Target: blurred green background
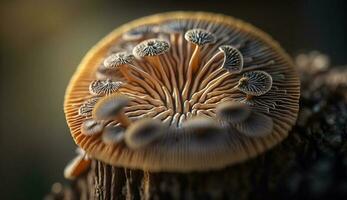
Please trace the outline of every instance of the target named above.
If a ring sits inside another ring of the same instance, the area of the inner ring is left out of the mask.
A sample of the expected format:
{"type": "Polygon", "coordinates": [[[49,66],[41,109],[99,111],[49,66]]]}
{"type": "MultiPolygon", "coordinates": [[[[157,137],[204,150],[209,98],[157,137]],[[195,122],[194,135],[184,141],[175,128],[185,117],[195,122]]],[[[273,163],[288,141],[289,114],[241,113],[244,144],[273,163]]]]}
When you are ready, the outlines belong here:
{"type": "Polygon", "coordinates": [[[318,0],[294,1],[254,1],[182,0],[141,1],[129,0],[122,1],[50,0],[9,0],[0,2],[1,25],[0,42],[1,61],[0,140],[0,199],[40,199],[49,191],[52,184],[57,181],[63,181],[63,170],[66,164],[74,155],[75,146],[66,125],[63,110],[63,99],[66,86],[76,67],[84,55],[95,43],[112,30],[122,24],[139,17],[161,12],[177,10],[193,10],[217,12],[229,15],[248,21],[272,35],[292,55],[307,50],[318,50],[331,56],[332,64],[339,65],[347,63],[347,5],[346,1],[322,1],[318,0]]]}

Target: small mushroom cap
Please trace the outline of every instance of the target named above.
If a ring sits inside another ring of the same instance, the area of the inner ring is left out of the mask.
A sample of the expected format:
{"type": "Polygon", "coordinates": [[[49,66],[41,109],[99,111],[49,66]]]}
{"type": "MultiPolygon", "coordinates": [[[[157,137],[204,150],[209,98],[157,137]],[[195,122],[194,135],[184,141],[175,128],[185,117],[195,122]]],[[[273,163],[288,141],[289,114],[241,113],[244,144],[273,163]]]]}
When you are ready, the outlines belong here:
{"type": "Polygon", "coordinates": [[[263,137],[268,135],[272,133],[273,127],[273,120],[269,117],[261,113],[257,112],[252,112],[251,114],[245,121],[235,124],[235,128],[242,133],[247,136],[252,137],[263,137]]]}
{"type": "Polygon", "coordinates": [[[185,31],[187,28],[187,22],[180,20],[172,20],[167,22],[160,27],[160,30],[167,33],[180,33],[185,32],[185,31]]]}
{"type": "Polygon", "coordinates": [[[186,32],[184,36],[187,41],[199,46],[207,44],[214,43],[216,42],[216,37],[210,32],[206,30],[202,29],[191,29],[186,32]]]}
{"type": "Polygon", "coordinates": [[[93,115],[96,119],[101,120],[114,119],[117,115],[121,113],[123,109],[129,102],[129,98],[123,95],[115,94],[113,95],[107,96],[101,99],[100,100],[95,106],[93,110],[93,115]]]}
{"type": "Polygon", "coordinates": [[[135,58],[132,54],[125,52],[121,52],[113,54],[112,54],[107,57],[104,61],[103,63],[106,69],[107,68],[116,68],[122,65],[128,64],[132,62],[135,58]]]}
{"type": "Polygon", "coordinates": [[[170,45],[167,41],[160,39],[150,39],[143,41],[134,47],[133,52],[134,56],[140,58],[150,56],[157,56],[165,53],[169,50],[170,46],[170,45]]]}
{"type": "Polygon", "coordinates": [[[250,95],[257,96],[263,95],[269,91],[271,89],[273,80],[272,79],[271,75],[264,71],[251,71],[243,74],[243,77],[239,80],[239,84],[237,86],[238,90],[250,95]]]}
{"type": "Polygon", "coordinates": [[[226,121],[232,123],[232,124],[239,123],[245,120],[250,116],[251,112],[250,108],[249,107],[247,104],[234,101],[228,101],[219,104],[216,109],[216,113],[217,117],[221,118],[221,119],[226,121]]]}
{"type": "Polygon", "coordinates": [[[106,126],[103,132],[102,137],[103,142],[105,142],[107,144],[116,144],[122,142],[124,138],[125,129],[123,127],[119,126],[106,126]]]}
{"type": "Polygon", "coordinates": [[[188,121],[183,122],[181,128],[185,130],[185,131],[193,134],[199,137],[202,136],[206,136],[217,133],[222,130],[220,128],[220,127],[217,122],[211,119],[212,118],[202,117],[195,117],[193,118],[186,120],[188,121]]]}
{"type": "Polygon", "coordinates": [[[125,135],[125,141],[128,146],[133,149],[137,149],[145,147],[151,143],[157,140],[164,135],[164,126],[162,122],[158,120],[148,119],[142,119],[135,122],[126,130],[125,135]]]}
{"type": "Polygon", "coordinates": [[[128,31],[122,35],[122,38],[125,40],[139,40],[147,36],[153,36],[153,34],[158,28],[156,25],[152,24],[146,24],[148,25],[144,25],[131,29],[133,30],[128,31]]]}
{"type": "Polygon", "coordinates": [[[103,122],[92,119],[88,119],[84,121],[81,126],[81,133],[84,135],[89,136],[93,136],[98,135],[103,132],[104,126],[105,126],[103,122]]]}
{"type": "Polygon", "coordinates": [[[72,160],[71,160],[65,168],[64,171],[64,177],[67,179],[72,180],[76,178],[81,175],[88,170],[90,166],[91,160],[87,159],[85,159],[84,155],[78,155],[72,160]]]}
{"type": "Polygon", "coordinates": [[[123,84],[122,82],[118,81],[113,81],[109,79],[105,80],[98,80],[92,81],[90,85],[89,86],[89,90],[92,95],[108,95],[117,91],[123,84]]]}
{"type": "Polygon", "coordinates": [[[231,73],[239,73],[242,71],[243,67],[243,57],[240,51],[233,47],[229,45],[224,45],[220,47],[219,46],[219,50],[223,52],[224,56],[222,67],[229,71],[231,73]]]}
{"type": "Polygon", "coordinates": [[[123,76],[121,72],[118,70],[113,69],[115,68],[109,68],[105,67],[103,63],[101,63],[97,69],[95,74],[97,79],[100,80],[105,80],[110,79],[115,81],[119,81],[126,80],[121,76],[123,76]]]}
{"type": "Polygon", "coordinates": [[[78,113],[80,116],[87,117],[91,116],[92,112],[93,109],[95,105],[100,98],[101,97],[93,97],[89,99],[84,102],[83,103],[79,108],[78,113]]]}

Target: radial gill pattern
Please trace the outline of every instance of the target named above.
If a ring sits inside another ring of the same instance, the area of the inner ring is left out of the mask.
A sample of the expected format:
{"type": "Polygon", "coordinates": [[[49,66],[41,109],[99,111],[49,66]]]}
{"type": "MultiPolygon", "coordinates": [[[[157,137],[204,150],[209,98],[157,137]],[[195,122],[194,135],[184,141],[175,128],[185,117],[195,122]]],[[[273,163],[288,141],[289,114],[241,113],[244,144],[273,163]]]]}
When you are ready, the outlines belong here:
{"type": "Polygon", "coordinates": [[[65,99],[65,111],[68,124],[75,142],[90,156],[116,166],[135,168],[151,171],[201,171],[221,168],[253,157],[276,145],[285,138],[296,120],[298,110],[299,88],[299,80],[291,60],[283,50],[267,35],[253,26],[230,17],[210,13],[176,12],[156,15],[137,20],[118,28],[94,47],[83,60],[69,85],[65,99]]]}

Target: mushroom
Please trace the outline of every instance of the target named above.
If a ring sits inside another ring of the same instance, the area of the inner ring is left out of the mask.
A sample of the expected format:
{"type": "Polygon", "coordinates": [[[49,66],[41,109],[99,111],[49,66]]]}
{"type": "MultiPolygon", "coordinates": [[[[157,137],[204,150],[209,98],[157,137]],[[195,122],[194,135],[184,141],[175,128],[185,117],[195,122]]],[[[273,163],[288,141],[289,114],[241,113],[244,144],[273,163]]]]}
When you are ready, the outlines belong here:
{"type": "Polygon", "coordinates": [[[261,113],[257,112],[251,110],[247,104],[233,101],[224,102],[219,104],[216,109],[216,116],[230,123],[240,132],[248,136],[253,137],[263,137],[271,133],[273,128],[273,122],[271,118],[261,113]]]}
{"type": "Polygon", "coordinates": [[[212,135],[217,134],[221,131],[220,126],[220,125],[211,119],[206,117],[196,117],[183,122],[181,128],[185,130],[185,132],[191,133],[193,136],[200,137],[208,137],[212,135]]]}
{"type": "Polygon", "coordinates": [[[90,83],[89,90],[91,94],[96,95],[108,95],[115,92],[121,87],[123,83],[119,81],[117,81],[115,82],[109,79],[105,80],[96,80],[90,83]]]}
{"type": "Polygon", "coordinates": [[[187,98],[189,92],[190,86],[190,82],[191,84],[193,74],[198,70],[200,63],[200,52],[203,45],[205,45],[212,44],[216,42],[216,38],[215,35],[208,31],[203,29],[191,29],[186,32],[184,36],[187,41],[195,46],[193,53],[190,59],[188,68],[187,77],[187,81],[183,90],[183,98],[187,98]]]}
{"type": "Polygon", "coordinates": [[[230,123],[234,124],[242,122],[247,119],[250,115],[251,114],[251,110],[247,104],[242,103],[234,101],[229,101],[221,103],[216,107],[216,116],[223,120],[224,120],[230,123]]]}
{"type": "Polygon", "coordinates": [[[261,113],[257,112],[252,112],[250,116],[245,120],[241,122],[237,123],[234,124],[235,128],[239,131],[247,136],[254,137],[263,137],[268,135],[272,132],[273,128],[273,120],[269,117],[261,113]]]}
{"type": "Polygon", "coordinates": [[[263,153],[281,142],[288,134],[296,119],[299,105],[300,89],[299,79],[292,61],[282,48],[266,34],[247,23],[229,17],[208,13],[192,12],[165,13],[138,20],[116,30],[103,40],[87,55],[74,75],[66,92],[64,110],[72,136],[78,145],[94,158],[111,165],[154,172],[177,172],[204,171],[223,168],[249,159],[263,153]],[[99,130],[89,138],[81,127],[94,127],[92,121],[105,124],[100,134],[99,130]],[[156,26],[155,30],[147,29],[148,33],[139,34],[130,40],[125,36],[134,30],[152,26],[156,26]],[[107,72],[102,79],[97,78],[98,82],[92,83],[101,70],[101,65],[107,72]],[[98,98],[96,105],[85,102],[96,94],[98,98]],[[109,78],[113,82],[110,87],[102,88],[109,78]],[[112,86],[117,82],[123,82],[118,88],[112,86]],[[92,109],[92,115],[86,113],[85,108],[92,109]]]}
{"type": "Polygon", "coordinates": [[[212,44],[216,42],[216,39],[214,35],[210,32],[206,30],[202,29],[191,29],[186,32],[184,36],[187,41],[191,43],[195,46],[195,48],[189,63],[189,70],[190,68],[193,74],[196,71],[199,64],[199,57],[201,48],[203,45],[212,44]]]}
{"type": "Polygon", "coordinates": [[[131,122],[128,117],[124,114],[124,107],[129,103],[129,99],[126,96],[122,95],[115,94],[103,98],[96,104],[94,108],[92,113],[93,117],[97,119],[98,120],[114,120],[119,122],[122,126],[127,127],[131,122]]]}
{"type": "Polygon", "coordinates": [[[126,40],[127,41],[133,41],[140,40],[146,37],[151,37],[155,36],[156,32],[156,31],[158,28],[156,25],[152,24],[147,24],[149,25],[145,25],[137,27],[131,30],[126,32],[122,35],[122,39],[126,40]]]}
{"type": "Polygon", "coordinates": [[[120,126],[115,126],[109,125],[111,126],[106,126],[103,132],[102,137],[103,142],[105,142],[107,144],[115,144],[119,143],[124,140],[124,138],[125,128],[124,128],[120,126]]]}
{"type": "Polygon", "coordinates": [[[239,73],[242,71],[243,67],[243,57],[240,51],[233,47],[229,45],[224,45],[218,48],[224,54],[224,58],[223,62],[222,67],[223,68],[227,70],[231,73],[239,73]]]}
{"type": "Polygon", "coordinates": [[[101,134],[103,130],[105,125],[102,121],[98,121],[93,119],[88,119],[84,121],[81,126],[81,133],[84,135],[88,136],[92,136],[96,135],[101,134]]]}
{"type": "Polygon", "coordinates": [[[89,169],[91,162],[91,160],[87,158],[85,153],[83,150],[82,152],[78,154],[75,158],[68,163],[64,170],[64,176],[66,179],[73,180],[76,178],[81,175],[89,169]]]}
{"type": "Polygon", "coordinates": [[[161,62],[159,56],[169,51],[170,45],[167,41],[160,39],[149,39],[140,43],[136,46],[135,46],[133,50],[133,54],[139,59],[143,58],[147,59],[150,63],[159,73],[166,85],[166,86],[170,88],[170,82],[161,62]]]}
{"type": "Polygon", "coordinates": [[[159,27],[160,31],[171,34],[173,33],[177,34],[181,34],[186,31],[187,27],[187,22],[183,20],[171,20],[166,22],[159,27]]]}
{"type": "Polygon", "coordinates": [[[136,149],[143,148],[147,146],[157,140],[164,135],[164,127],[161,121],[157,120],[149,119],[141,119],[143,120],[139,120],[134,123],[126,130],[125,135],[125,141],[129,148],[136,149]]]}
{"type": "Polygon", "coordinates": [[[243,76],[239,81],[237,86],[235,87],[239,90],[243,92],[247,95],[246,98],[248,100],[252,98],[254,96],[260,96],[265,94],[271,89],[273,80],[272,79],[271,75],[264,71],[250,71],[252,72],[247,72],[243,74],[243,76]]]}
{"type": "Polygon", "coordinates": [[[151,85],[157,82],[157,80],[148,74],[148,73],[141,69],[133,65],[132,62],[133,61],[135,57],[131,54],[127,52],[117,52],[119,53],[112,54],[105,59],[103,63],[105,67],[110,69],[119,70],[123,75],[129,82],[135,82],[144,86],[146,90],[148,90],[153,96],[154,94],[154,98],[161,98],[158,94],[163,95],[160,89],[158,91],[158,87],[156,84],[155,87],[157,90],[156,92],[151,85]],[[135,72],[141,75],[141,77],[139,77],[135,76],[133,72],[135,72]],[[150,83],[147,82],[142,79],[144,78],[150,81],[150,83]]]}
{"type": "Polygon", "coordinates": [[[95,105],[99,99],[101,97],[93,97],[89,99],[84,102],[83,103],[79,108],[78,113],[80,116],[87,117],[91,116],[92,112],[93,109],[95,105]]]}
{"type": "Polygon", "coordinates": [[[127,80],[131,80],[131,79],[127,70],[126,66],[131,63],[134,59],[135,58],[133,55],[126,52],[120,52],[118,53],[112,54],[106,58],[103,62],[105,68],[112,69],[118,69],[127,80]]]}

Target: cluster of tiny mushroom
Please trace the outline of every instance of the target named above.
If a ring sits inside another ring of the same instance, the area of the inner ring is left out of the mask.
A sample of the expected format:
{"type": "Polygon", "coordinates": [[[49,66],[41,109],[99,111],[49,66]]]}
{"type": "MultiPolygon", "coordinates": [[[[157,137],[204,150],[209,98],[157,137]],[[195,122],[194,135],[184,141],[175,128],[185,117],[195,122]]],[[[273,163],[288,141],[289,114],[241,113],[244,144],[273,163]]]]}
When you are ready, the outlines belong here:
{"type": "MultiPolygon", "coordinates": [[[[211,139],[211,135],[228,134],[233,131],[244,136],[254,138],[265,137],[272,133],[274,124],[272,117],[268,116],[270,109],[277,106],[274,100],[264,98],[261,102],[257,98],[271,92],[274,78],[279,80],[284,78],[283,74],[274,73],[274,77],[261,68],[270,67],[276,63],[274,59],[251,65],[254,57],[243,55],[240,50],[246,45],[247,41],[243,41],[233,45],[225,44],[211,31],[201,28],[188,28],[189,21],[181,20],[173,20],[159,25],[149,24],[140,26],[124,33],[118,46],[110,51],[96,71],[97,80],[92,81],[89,86],[90,96],[79,106],[78,115],[84,119],[81,123],[80,132],[86,137],[100,137],[105,145],[119,145],[134,151],[145,149],[162,141],[167,142],[167,138],[173,135],[176,140],[181,135],[189,135],[182,138],[189,138],[194,137],[211,139]],[[188,57],[182,60],[182,55],[188,57]]],[[[275,87],[275,92],[286,92],[275,87]]]]}

